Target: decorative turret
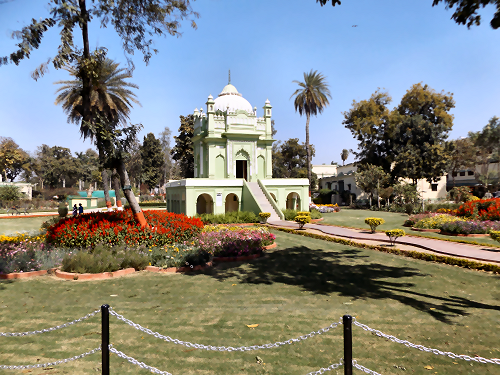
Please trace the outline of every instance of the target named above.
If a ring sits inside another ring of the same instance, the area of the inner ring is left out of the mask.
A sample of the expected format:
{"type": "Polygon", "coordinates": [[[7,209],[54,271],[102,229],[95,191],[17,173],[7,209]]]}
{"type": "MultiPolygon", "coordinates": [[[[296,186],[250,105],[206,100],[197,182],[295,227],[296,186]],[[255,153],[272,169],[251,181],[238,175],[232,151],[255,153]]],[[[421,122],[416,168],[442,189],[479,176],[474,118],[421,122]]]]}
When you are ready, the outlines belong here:
{"type": "Polygon", "coordinates": [[[207,122],[208,129],[208,134],[210,137],[213,136],[214,132],[214,118],[215,110],[214,106],[215,102],[211,93],[208,97],[207,102],[205,103],[207,107],[207,113],[208,117],[207,122]]]}
{"type": "Polygon", "coordinates": [[[271,124],[272,108],[269,99],[267,99],[263,108],[264,110],[264,117],[266,124],[266,135],[270,138],[272,138],[272,128],[271,124]]]}

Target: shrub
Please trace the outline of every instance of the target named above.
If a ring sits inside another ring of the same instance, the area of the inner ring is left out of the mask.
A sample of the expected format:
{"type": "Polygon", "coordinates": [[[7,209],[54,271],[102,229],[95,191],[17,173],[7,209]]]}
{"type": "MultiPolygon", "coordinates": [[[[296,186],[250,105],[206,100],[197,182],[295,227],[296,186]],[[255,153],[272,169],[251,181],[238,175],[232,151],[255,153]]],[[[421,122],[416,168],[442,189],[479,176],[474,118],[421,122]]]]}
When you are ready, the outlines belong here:
{"type": "Polygon", "coordinates": [[[244,256],[262,252],[264,246],[266,246],[274,242],[275,236],[265,228],[250,228],[228,229],[223,227],[218,230],[202,232],[191,242],[192,245],[214,256],[223,257],[244,256]]]}
{"type": "Polygon", "coordinates": [[[307,215],[297,215],[294,220],[296,222],[299,224],[299,229],[301,229],[303,228],[305,224],[310,223],[311,219],[311,216],[307,215]]]}
{"type": "Polygon", "coordinates": [[[322,214],[320,213],[321,212],[315,209],[311,209],[310,213],[311,219],[318,219],[322,218],[322,214]]]}
{"type": "Polygon", "coordinates": [[[236,212],[230,212],[223,214],[216,214],[218,215],[211,214],[207,214],[195,215],[202,220],[204,224],[222,224],[245,223],[259,223],[259,217],[254,213],[250,211],[238,211],[236,212]]]}
{"type": "Polygon", "coordinates": [[[0,273],[5,274],[15,272],[26,272],[52,268],[60,264],[65,251],[61,249],[47,249],[47,247],[42,241],[31,241],[28,236],[19,236],[0,243],[0,273]],[[16,241],[21,237],[22,241],[16,241]]]}
{"type": "Polygon", "coordinates": [[[0,200],[13,201],[23,198],[23,194],[20,189],[19,186],[13,185],[6,185],[4,186],[0,186],[0,200]]]}
{"type": "Polygon", "coordinates": [[[58,208],[58,213],[60,218],[63,218],[67,216],[68,214],[68,207],[65,203],[61,203],[58,208]]]}
{"type": "Polygon", "coordinates": [[[140,270],[144,269],[149,263],[149,258],[143,247],[138,249],[125,246],[120,246],[110,247],[100,244],[93,249],[81,250],[67,254],[62,261],[62,270],[66,272],[87,273],[94,273],[111,272],[131,267],[140,270]]]}
{"type": "Polygon", "coordinates": [[[292,209],[283,209],[282,212],[286,221],[293,221],[297,215],[297,211],[292,209]]]}
{"type": "Polygon", "coordinates": [[[440,214],[425,218],[417,222],[413,227],[424,229],[441,229],[442,225],[446,223],[458,221],[465,221],[465,219],[459,218],[454,216],[443,214],[440,214]]]}
{"type": "Polygon", "coordinates": [[[440,228],[443,232],[451,233],[456,234],[486,234],[493,230],[493,231],[500,230],[500,222],[492,221],[466,221],[459,220],[455,221],[449,222],[443,224],[440,228]]]}
{"type": "Polygon", "coordinates": [[[381,218],[369,217],[370,218],[365,218],[365,223],[370,226],[372,233],[375,233],[377,226],[378,226],[385,223],[385,220],[381,218]]]}
{"type": "Polygon", "coordinates": [[[494,240],[498,242],[500,242],[500,231],[490,231],[490,237],[494,240]]]}
{"type": "Polygon", "coordinates": [[[200,232],[203,225],[202,221],[196,218],[190,218],[182,214],[176,214],[163,211],[147,211],[143,212],[150,228],[141,228],[134,219],[131,209],[122,211],[90,213],[62,220],[49,227],[47,231],[47,242],[64,247],[95,247],[98,243],[135,245],[158,246],[186,241],[200,232]]]}
{"type": "Polygon", "coordinates": [[[163,247],[153,247],[149,249],[150,264],[161,268],[178,267],[193,267],[199,265],[203,265],[210,261],[212,257],[210,253],[203,251],[198,248],[191,245],[183,244],[175,244],[171,245],[167,245],[163,247]]]}
{"type": "Polygon", "coordinates": [[[406,232],[402,229],[394,229],[390,230],[386,230],[385,233],[389,238],[391,243],[391,245],[395,245],[396,240],[401,237],[405,236],[406,232]]]}

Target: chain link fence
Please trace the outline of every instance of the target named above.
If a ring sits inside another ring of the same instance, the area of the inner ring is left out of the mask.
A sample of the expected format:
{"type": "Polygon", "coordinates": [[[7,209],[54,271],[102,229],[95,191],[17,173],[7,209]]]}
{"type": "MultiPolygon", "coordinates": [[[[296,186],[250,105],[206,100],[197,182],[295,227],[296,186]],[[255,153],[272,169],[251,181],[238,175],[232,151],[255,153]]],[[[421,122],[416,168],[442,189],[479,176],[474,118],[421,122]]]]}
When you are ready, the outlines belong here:
{"type": "Polygon", "coordinates": [[[168,375],[173,375],[166,371],[162,371],[137,360],[114,348],[109,342],[109,315],[113,316],[119,320],[140,331],[168,342],[192,348],[223,352],[242,351],[240,352],[264,349],[271,349],[300,342],[307,339],[330,331],[340,325],[344,325],[344,357],[338,363],[334,363],[325,368],[321,368],[317,371],[308,373],[307,375],[316,375],[337,369],[343,366],[345,375],[352,375],[352,367],[371,375],[382,375],[361,365],[352,359],[352,324],[365,330],[396,343],[402,344],[408,347],[435,354],[468,361],[474,361],[479,363],[500,365],[500,359],[496,358],[489,359],[477,356],[473,357],[446,352],[412,343],[384,333],[356,321],[353,317],[346,315],[338,322],[334,322],[329,326],[302,336],[284,341],[259,345],[233,347],[206,345],[182,341],[153,331],[134,322],[117,313],[107,305],[103,305],[100,310],[96,310],[76,320],[56,326],[40,330],[15,333],[16,332],[0,332],[0,337],[20,337],[45,333],[62,329],[86,320],[101,312],[102,334],[101,346],[76,356],[48,363],[28,365],[0,365],[0,369],[15,370],[20,370],[49,367],[77,360],[93,354],[102,350],[102,375],[109,375],[109,354],[113,353],[129,362],[155,374],[168,375]]]}

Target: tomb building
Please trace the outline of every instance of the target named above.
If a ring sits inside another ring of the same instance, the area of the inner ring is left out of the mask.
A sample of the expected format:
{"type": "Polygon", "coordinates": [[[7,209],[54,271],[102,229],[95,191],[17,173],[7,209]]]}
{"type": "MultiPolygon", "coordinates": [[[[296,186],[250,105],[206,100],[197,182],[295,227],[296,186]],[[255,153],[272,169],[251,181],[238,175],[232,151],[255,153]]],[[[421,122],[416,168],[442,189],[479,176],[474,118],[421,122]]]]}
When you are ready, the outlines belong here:
{"type": "Polygon", "coordinates": [[[217,214],[236,211],[271,212],[269,221],[283,219],[282,209],[288,208],[307,211],[309,203],[308,179],[280,179],[272,178],[272,146],[273,142],[271,125],[272,109],[270,101],[266,100],[263,107],[263,117],[258,117],[257,108],[252,106],[229,81],[215,100],[210,94],[203,108],[194,110],[194,135],[192,139],[194,147],[194,178],[172,181],[166,184],[167,210],[192,216],[205,213],[217,214]]]}

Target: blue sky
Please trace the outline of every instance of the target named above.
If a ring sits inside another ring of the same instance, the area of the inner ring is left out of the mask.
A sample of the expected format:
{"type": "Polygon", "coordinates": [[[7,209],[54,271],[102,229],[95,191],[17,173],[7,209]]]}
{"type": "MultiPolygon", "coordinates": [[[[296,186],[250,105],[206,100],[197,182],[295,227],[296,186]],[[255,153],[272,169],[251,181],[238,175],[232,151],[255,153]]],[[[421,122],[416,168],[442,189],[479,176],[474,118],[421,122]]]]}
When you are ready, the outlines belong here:
{"type": "MultiPolygon", "coordinates": [[[[192,29],[187,22],[182,25],[183,37],[157,37],[154,45],[159,51],[146,67],[139,52],[133,58],[136,67],[132,81],[141,87],[135,91],[142,106],[133,107],[130,121],[145,125],[140,138],[151,131],[157,136],[167,125],[176,136],[180,116],[193,113],[194,108],[203,106],[209,94],[217,96],[227,82],[228,69],[231,69],[232,82],[252,106],[257,106],[259,117],[266,98],[271,101],[278,139],[299,138],[302,143],[305,139],[305,118],[296,113],[290,97],[297,87],[292,80],[303,80],[303,73],[312,69],[322,72],[327,78],[332,94],[329,107],[320,116],[311,118],[310,139],[317,149],[313,164],[339,162],[342,148],[356,148],[357,143],[342,123],[342,112],[350,110],[353,101],[367,99],[378,87],[386,89],[393,98],[393,106],[397,105],[404,94],[413,84],[423,82],[438,91],[453,92],[456,103],[454,126],[449,138],[465,136],[469,131],[481,129],[492,116],[500,116],[500,75],[497,70],[500,59],[500,30],[495,31],[488,25],[494,10],[491,6],[482,10],[483,24],[469,29],[450,20],[452,13],[443,6],[431,7],[432,0],[343,0],[341,6],[320,6],[313,0],[200,0],[193,2],[193,9],[200,13],[197,30],[192,29]]],[[[12,137],[24,150],[32,152],[41,144],[69,147],[73,152],[86,150],[91,145],[80,138],[77,125],[67,123],[61,107],[54,105],[56,86],[53,82],[69,78],[67,72],[51,68],[49,73],[36,82],[29,75],[40,64],[56,54],[59,30],[53,29],[43,40],[40,48],[18,66],[12,64],[0,68],[0,136],[12,137]]],[[[47,16],[46,1],[34,0],[16,0],[0,4],[0,56],[6,56],[15,50],[15,41],[8,37],[13,30],[19,30],[31,20],[47,16]]],[[[95,24],[90,31],[91,47],[103,46],[108,48],[108,56],[125,66],[126,62],[119,39],[111,28],[100,30],[95,24]]],[[[78,28],[75,41],[81,40],[78,28]]]]}

